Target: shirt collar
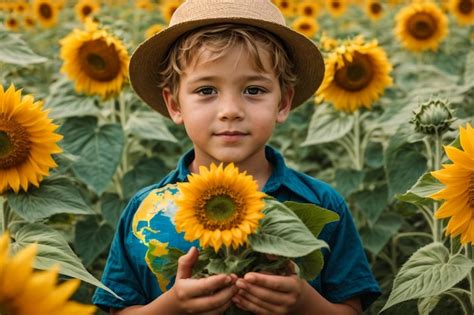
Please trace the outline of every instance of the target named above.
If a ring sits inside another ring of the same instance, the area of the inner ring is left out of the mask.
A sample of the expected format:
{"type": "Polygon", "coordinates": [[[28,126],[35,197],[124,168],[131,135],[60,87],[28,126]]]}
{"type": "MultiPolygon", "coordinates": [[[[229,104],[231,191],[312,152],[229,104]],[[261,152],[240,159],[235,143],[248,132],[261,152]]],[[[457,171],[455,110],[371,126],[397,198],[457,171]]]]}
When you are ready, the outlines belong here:
{"type": "MultiPolygon", "coordinates": [[[[308,188],[306,184],[302,182],[298,176],[296,176],[295,172],[288,168],[281,153],[277,150],[267,145],[265,148],[265,156],[272,166],[272,173],[270,177],[263,188],[263,192],[272,195],[272,193],[276,193],[282,186],[290,190],[304,199],[310,199],[314,193],[308,188]]],[[[190,173],[188,167],[194,159],[194,151],[192,148],[182,156],[179,160],[173,176],[178,182],[187,181],[187,177],[190,173]]]]}

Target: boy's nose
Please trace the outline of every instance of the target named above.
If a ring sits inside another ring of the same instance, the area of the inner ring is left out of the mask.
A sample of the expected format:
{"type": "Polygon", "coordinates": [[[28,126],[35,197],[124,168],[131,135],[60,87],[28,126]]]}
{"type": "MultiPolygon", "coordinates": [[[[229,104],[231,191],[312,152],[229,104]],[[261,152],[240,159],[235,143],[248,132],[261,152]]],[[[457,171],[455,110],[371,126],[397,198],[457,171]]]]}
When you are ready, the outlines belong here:
{"type": "Polygon", "coordinates": [[[240,96],[227,96],[229,97],[222,98],[221,102],[219,105],[218,119],[222,120],[239,120],[244,117],[244,113],[242,101],[240,96]]]}

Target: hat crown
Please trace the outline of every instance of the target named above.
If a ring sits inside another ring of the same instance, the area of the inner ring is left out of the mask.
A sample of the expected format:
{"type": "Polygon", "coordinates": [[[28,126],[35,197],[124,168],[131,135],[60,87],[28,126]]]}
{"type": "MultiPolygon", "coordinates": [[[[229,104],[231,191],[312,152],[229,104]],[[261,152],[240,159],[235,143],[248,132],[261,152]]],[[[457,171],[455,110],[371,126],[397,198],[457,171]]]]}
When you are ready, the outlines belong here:
{"type": "Polygon", "coordinates": [[[269,0],[187,0],[177,8],[172,17],[169,26],[197,20],[227,18],[253,19],[266,21],[286,26],[284,17],[275,5],[269,0]]]}

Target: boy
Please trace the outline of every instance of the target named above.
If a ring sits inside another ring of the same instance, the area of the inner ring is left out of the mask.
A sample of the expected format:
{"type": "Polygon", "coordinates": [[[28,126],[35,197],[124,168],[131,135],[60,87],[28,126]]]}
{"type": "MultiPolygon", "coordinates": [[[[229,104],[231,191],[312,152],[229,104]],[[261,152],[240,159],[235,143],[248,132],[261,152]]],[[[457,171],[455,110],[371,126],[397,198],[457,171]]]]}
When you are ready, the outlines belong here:
{"type": "Polygon", "coordinates": [[[242,309],[258,314],[321,314],[358,315],[381,293],[369,267],[350,214],[342,198],[328,185],[286,167],[282,156],[266,144],[276,124],[284,122],[292,109],[310,97],[321,83],[324,72],[323,60],[318,50],[310,40],[286,27],[283,16],[269,0],[188,0],[176,10],[168,28],[145,42],[135,51],[130,63],[130,80],[137,94],[149,105],[178,124],[183,124],[194,148],[181,158],[176,169],[159,183],[143,189],[134,196],[122,215],[111,249],[102,281],[124,299],[119,300],[99,288],[92,301],[113,314],[221,314],[233,303],[242,309]],[[325,265],[320,275],[309,283],[294,275],[282,276],[257,273],[249,273],[239,279],[234,275],[217,275],[202,279],[191,279],[191,269],[198,257],[198,250],[175,231],[173,220],[176,208],[172,200],[177,191],[176,182],[185,181],[188,174],[198,172],[199,166],[208,166],[212,163],[234,163],[239,169],[253,176],[262,191],[282,201],[310,202],[337,212],[341,220],[327,225],[319,236],[330,245],[330,251],[324,251],[325,265]],[[169,279],[160,271],[170,247],[178,248],[188,253],[180,258],[175,279],[169,279]]]}

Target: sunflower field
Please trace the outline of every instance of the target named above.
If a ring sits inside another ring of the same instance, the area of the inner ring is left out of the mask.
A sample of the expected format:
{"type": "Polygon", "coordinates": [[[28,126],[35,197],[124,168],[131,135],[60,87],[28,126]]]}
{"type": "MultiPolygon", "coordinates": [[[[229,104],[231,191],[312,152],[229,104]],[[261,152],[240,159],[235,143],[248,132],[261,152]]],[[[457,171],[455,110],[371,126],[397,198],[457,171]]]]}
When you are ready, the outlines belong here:
{"type": "MultiPolygon", "coordinates": [[[[282,151],[289,166],[329,183],[341,193],[349,205],[374,273],[384,293],[364,314],[474,314],[474,0],[272,0],[287,18],[287,25],[312,39],[320,48],[325,58],[326,70],[323,83],[314,96],[293,112],[285,124],[278,126],[269,144],[282,151]]],[[[148,107],[134,93],[128,82],[129,57],[139,43],[166,27],[181,0],[0,0],[0,313],[9,315],[106,314],[90,304],[96,286],[111,291],[100,282],[109,248],[122,210],[139,189],[157,182],[176,166],[179,157],[193,146],[184,130],[148,107]]]]}

